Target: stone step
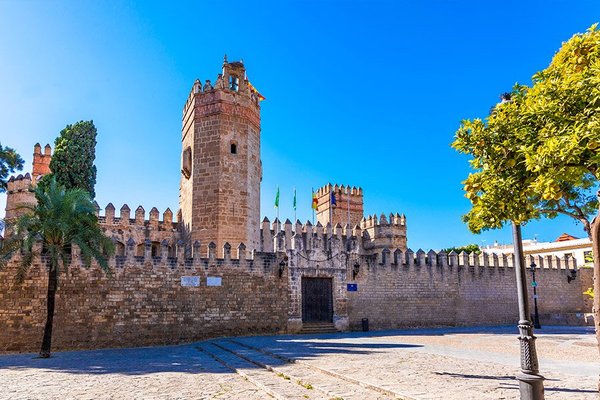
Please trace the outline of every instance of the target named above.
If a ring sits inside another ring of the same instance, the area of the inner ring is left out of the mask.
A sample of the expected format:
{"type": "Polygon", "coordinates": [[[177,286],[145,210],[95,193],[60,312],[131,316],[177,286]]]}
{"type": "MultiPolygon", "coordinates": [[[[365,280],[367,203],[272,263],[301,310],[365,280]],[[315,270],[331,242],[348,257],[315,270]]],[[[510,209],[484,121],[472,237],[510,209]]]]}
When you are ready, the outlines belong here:
{"type": "Polygon", "coordinates": [[[325,333],[334,333],[338,332],[335,327],[333,323],[303,323],[302,328],[299,333],[302,334],[325,333]]]}
{"type": "Polygon", "coordinates": [[[345,400],[381,399],[416,400],[412,397],[398,393],[385,388],[381,387],[314,366],[306,362],[290,358],[262,349],[257,348],[235,339],[227,339],[223,346],[241,356],[249,358],[273,370],[295,379],[310,383],[317,389],[334,398],[341,398],[345,400]]]}
{"type": "Polygon", "coordinates": [[[310,389],[309,387],[302,386],[284,376],[278,375],[268,370],[257,364],[240,357],[231,352],[226,350],[212,342],[206,342],[197,347],[199,351],[202,351],[220,363],[241,376],[265,392],[265,397],[270,396],[278,400],[295,399],[301,400],[310,399],[317,399],[322,400],[328,398],[320,393],[310,389]]]}

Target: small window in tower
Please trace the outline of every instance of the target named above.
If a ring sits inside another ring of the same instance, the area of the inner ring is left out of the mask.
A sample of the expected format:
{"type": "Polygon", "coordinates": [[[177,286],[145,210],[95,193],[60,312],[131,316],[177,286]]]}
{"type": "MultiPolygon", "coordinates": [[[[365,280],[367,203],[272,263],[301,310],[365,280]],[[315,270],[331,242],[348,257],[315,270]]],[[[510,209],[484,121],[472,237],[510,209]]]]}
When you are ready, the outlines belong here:
{"type": "Polygon", "coordinates": [[[237,154],[237,144],[235,143],[231,143],[230,147],[231,153],[232,154],[237,154]]]}
{"type": "Polygon", "coordinates": [[[231,75],[229,78],[230,89],[236,91],[238,91],[239,87],[239,79],[235,76],[231,75]]]}
{"type": "Polygon", "coordinates": [[[188,180],[191,174],[192,164],[192,160],[191,147],[187,147],[184,151],[182,155],[182,172],[188,180]]]}

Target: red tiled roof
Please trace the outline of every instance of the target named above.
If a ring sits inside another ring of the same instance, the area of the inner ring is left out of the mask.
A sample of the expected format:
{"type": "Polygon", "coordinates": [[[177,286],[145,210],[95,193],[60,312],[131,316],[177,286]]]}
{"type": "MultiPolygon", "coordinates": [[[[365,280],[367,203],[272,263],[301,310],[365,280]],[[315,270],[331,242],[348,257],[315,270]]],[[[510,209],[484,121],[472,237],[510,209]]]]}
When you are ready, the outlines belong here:
{"type": "Polygon", "coordinates": [[[573,236],[566,233],[564,233],[558,237],[555,241],[556,242],[560,242],[574,240],[578,239],[578,238],[573,236]]]}

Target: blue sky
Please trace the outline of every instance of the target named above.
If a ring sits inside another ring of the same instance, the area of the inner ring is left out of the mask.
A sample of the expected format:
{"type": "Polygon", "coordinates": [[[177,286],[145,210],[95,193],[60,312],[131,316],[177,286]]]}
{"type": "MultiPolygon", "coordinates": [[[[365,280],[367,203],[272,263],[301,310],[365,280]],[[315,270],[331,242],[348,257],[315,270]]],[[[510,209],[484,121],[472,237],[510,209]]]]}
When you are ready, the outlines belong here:
{"type": "MultiPolygon", "coordinates": [[[[230,60],[243,59],[252,82],[266,98],[262,103],[262,146],[263,174],[261,215],[275,218],[273,204],[277,185],[281,190],[280,217],[293,219],[292,190],[298,188],[298,219],[311,219],[310,190],[329,182],[363,187],[366,214],[398,212],[407,216],[409,246],[416,250],[474,243],[511,242],[509,229],[472,235],[460,219],[470,208],[459,183],[469,174],[467,160],[449,147],[462,118],[485,117],[500,95],[516,82],[529,83],[531,74],[546,67],[562,42],[600,20],[599,1],[410,2],[352,1],[260,2],[113,2],[0,1],[0,142],[17,150],[27,162],[26,171],[30,171],[33,145],[51,143],[66,124],[92,118],[98,129],[96,194],[101,208],[111,201],[118,209],[124,204],[177,211],[181,141],[181,110],[195,78],[215,80],[226,52],[230,60]]],[[[581,226],[561,218],[526,224],[523,237],[553,240],[563,232],[583,237],[581,226]]],[[[0,209],[4,209],[5,195],[0,195],[0,209]]]]}

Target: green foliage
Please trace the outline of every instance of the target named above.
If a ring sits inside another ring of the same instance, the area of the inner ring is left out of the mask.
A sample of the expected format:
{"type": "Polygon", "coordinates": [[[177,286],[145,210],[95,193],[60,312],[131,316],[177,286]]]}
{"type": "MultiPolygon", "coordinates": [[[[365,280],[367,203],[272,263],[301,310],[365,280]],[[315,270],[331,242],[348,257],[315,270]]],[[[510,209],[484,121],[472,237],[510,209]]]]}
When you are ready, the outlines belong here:
{"type": "Polygon", "coordinates": [[[474,252],[478,254],[479,253],[481,252],[479,245],[475,244],[469,244],[463,246],[446,248],[441,250],[442,251],[448,253],[452,252],[453,251],[459,254],[462,252],[468,253],[469,254],[474,252]]]}
{"type": "Polygon", "coordinates": [[[68,125],[61,131],[59,136],[55,141],[55,147],[53,156],[50,164],[50,168],[57,182],[61,185],[68,189],[80,188],[90,193],[92,200],[95,196],[94,188],[96,181],[96,167],[94,167],[96,139],[97,131],[92,121],[81,121],[72,125],[68,125]]]}
{"type": "Polygon", "coordinates": [[[463,182],[466,197],[472,202],[472,209],[463,217],[470,230],[477,233],[487,229],[500,228],[510,220],[520,224],[540,216],[535,204],[540,200],[530,188],[532,177],[526,168],[524,155],[519,152],[520,143],[518,133],[523,127],[520,122],[519,115],[527,89],[516,85],[510,95],[511,100],[500,104],[495,107],[485,121],[479,119],[463,121],[456,135],[452,146],[460,152],[471,155],[470,165],[475,171],[463,182]]]}
{"type": "Polygon", "coordinates": [[[600,163],[600,32],[595,24],[584,34],[576,35],[563,45],[559,52],[555,55],[549,67],[533,76],[533,85],[526,98],[522,118],[535,134],[522,136],[525,144],[521,150],[525,157],[527,169],[533,172],[535,178],[531,184],[533,189],[541,194],[544,200],[551,201],[565,196],[571,198],[576,194],[583,205],[582,213],[588,215],[597,210],[598,204],[591,191],[598,184],[600,163]]]}
{"type": "Polygon", "coordinates": [[[114,253],[114,246],[111,240],[103,234],[96,217],[94,205],[88,193],[81,189],[75,189],[67,190],[58,184],[54,178],[50,178],[44,188],[38,186],[35,190],[38,204],[30,208],[29,212],[18,218],[13,227],[14,234],[6,240],[9,247],[15,249],[15,243],[19,245],[22,254],[17,273],[17,280],[22,281],[37,254],[35,249],[34,244],[41,241],[44,251],[50,262],[51,267],[56,269],[57,276],[60,268],[68,269],[71,258],[71,244],[78,245],[84,266],[89,267],[93,259],[109,274],[110,272],[107,257],[114,253]]]}
{"type": "Polygon", "coordinates": [[[472,209],[463,218],[473,232],[501,227],[510,220],[520,224],[544,216],[552,218],[560,214],[567,215],[582,223],[586,232],[590,236],[590,216],[598,209],[598,202],[592,191],[598,184],[600,161],[600,34],[595,24],[584,34],[576,35],[563,45],[548,68],[534,75],[532,88],[516,84],[511,93],[511,100],[496,106],[484,122],[479,119],[463,121],[455,136],[452,146],[460,152],[471,156],[470,164],[474,171],[463,183],[466,196],[471,201],[472,209]]]}
{"type": "Polygon", "coordinates": [[[16,153],[14,149],[7,147],[3,147],[0,143],[0,193],[4,193],[7,188],[7,181],[8,175],[14,172],[23,168],[23,159],[16,153]]]}

